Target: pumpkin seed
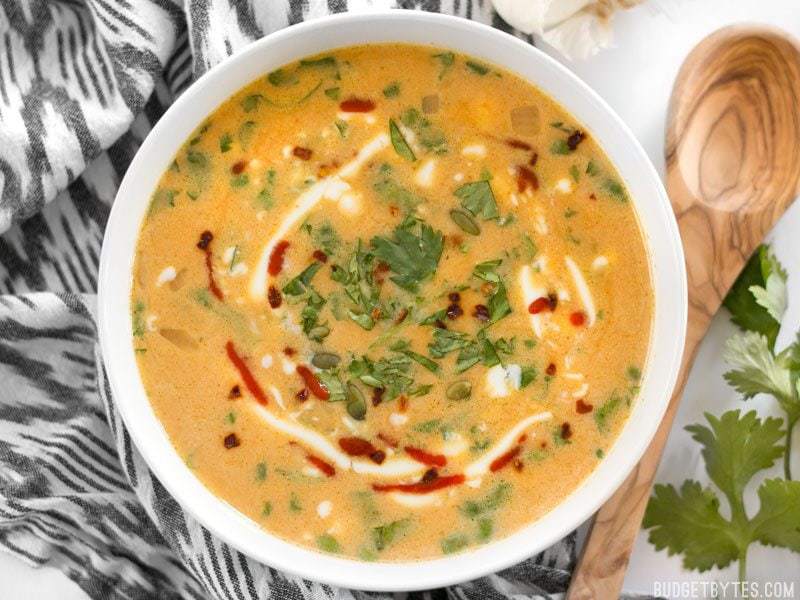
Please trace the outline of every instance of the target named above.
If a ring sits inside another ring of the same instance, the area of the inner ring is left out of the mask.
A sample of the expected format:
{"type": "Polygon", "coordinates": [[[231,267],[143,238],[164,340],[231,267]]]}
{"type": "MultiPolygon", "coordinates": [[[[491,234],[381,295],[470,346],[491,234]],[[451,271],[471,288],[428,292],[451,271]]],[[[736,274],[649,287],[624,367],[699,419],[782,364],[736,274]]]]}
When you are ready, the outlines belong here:
{"type": "Polygon", "coordinates": [[[307,335],[310,340],[319,342],[323,340],[330,332],[330,328],[324,325],[320,325],[311,329],[307,335]]]}
{"type": "Polygon", "coordinates": [[[338,354],[329,352],[319,352],[314,355],[311,360],[312,365],[320,369],[324,370],[333,368],[337,366],[341,360],[340,356],[338,354]]]}
{"type": "Polygon", "coordinates": [[[471,235],[480,235],[480,228],[476,222],[466,211],[458,209],[452,209],[449,214],[454,223],[464,232],[471,235]]]}
{"type": "Polygon", "coordinates": [[[449,385],[446,390],[446,397],[451,400],[465,400],[469,398],[471,394],[471,383],[465,380],[458,380],[449,385]]]}
{"type": "Polygon", "coordinates": [[[357,420],[362,420],[365,418],[367,407],[365,397],[359,388],[353,382],[348,382],[346,389],[346,395],[347,401],[346,410],[351,417],[357,420]]]}

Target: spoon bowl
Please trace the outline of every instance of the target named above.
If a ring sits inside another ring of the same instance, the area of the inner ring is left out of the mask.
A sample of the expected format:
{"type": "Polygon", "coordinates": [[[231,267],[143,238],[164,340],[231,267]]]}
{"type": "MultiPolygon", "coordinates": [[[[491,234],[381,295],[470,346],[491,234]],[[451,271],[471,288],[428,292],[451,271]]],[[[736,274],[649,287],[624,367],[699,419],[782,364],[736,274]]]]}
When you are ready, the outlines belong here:
{"type": "Polygon", "coordinates": [[[667,190],[678,221],[687,265],[689,311],[686,343],[678,381],[660,427],[644,456],[619,489],[597,513],[567,595],[568,600],[610,599],[619,597],[629,559],[648,502],[653,481],[697,349],[723,299],[755,249],[800,191],[800,45],[781,31],[764,27],[732,26],[720,30],[703,40],[687,57],[677,77],[670,101],[665,151],[667,166],[667,190]]]}

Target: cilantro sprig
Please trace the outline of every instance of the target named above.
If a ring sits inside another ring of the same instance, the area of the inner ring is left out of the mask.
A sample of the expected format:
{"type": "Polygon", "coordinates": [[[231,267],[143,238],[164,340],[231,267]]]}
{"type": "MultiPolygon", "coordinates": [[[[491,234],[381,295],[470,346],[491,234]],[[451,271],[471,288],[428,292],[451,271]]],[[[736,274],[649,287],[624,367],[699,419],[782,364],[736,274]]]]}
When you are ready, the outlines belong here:
{"type": "Polygon", "coordinates": [[[703,571],[716,567],[722,568],[738,560],[740,581],[746,580],[747,549],[753,542],[787,548],[800,553],[800,482],[772,479],[764,480],[758,488],[759,510],[751,517],[744,506],[744,489],[760,471],[770,468],[783,453],[781,420],[776,418],[759,419],[754,411],[741,415],[739,409],[725,412],[719,419],[706,413],[709,426],[697,424],[686,427],[694,440],[703,446],[702,452],[708,476],[727,501],[730,517],[725,519],[720,510],[720,496],[714,489],[702,487],[698,481],[686,480],[679,489],[671,485],[656,485],[645,515],[643,526],[649,530],[649,540],[658,550],[667,549],[669,555],[682,554],[684,568],[703,571]]]}
{"type": "Polygon", "coordinates": [[[733,368],[724,375],[727,382],[743,395],[746,400],[763,393],[774,397],[786,415],[786,439],[784,457],[784,472],[786,479],[791,479],[791,444],[793,428],[800,418],[800,336],[782,351],[776,354],[774,346],[787,303],[786,283],[787,273],[768,246],[762,244],[751,258],[724,301],[724,305],[731,311],[732,319],[743,331],[727,341],[724,358],[733,368]]]}

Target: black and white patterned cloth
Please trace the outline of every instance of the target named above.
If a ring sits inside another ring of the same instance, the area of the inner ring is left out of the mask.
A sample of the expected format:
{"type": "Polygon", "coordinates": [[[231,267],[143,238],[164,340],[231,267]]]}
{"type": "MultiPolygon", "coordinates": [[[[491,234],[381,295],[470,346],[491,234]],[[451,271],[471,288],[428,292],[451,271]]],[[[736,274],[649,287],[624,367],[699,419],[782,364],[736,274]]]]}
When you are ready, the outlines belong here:
{"type": "MultiPolygon", "coordinates": [[[[0,322],[0,548],[34,565],[48,565],[62,570],[93,599],[178,598],[313,600],[393,597],[338,589],[289,576],[251,560],[218,540],[182,510],[148,469],[132,442],[113,403],[97,347],[94,307],[101,239],[116,189],[140,143],[174,97],[212,65],[261,36],[303,20],[343,11],[386,7],[440,11],[492,24],[514,33],[495,15],[488,0],[153,0],[0,0],[0,234],[0,322]]],[[[545,552],[513,568],[462,585],[403,597],[476,600],[556,598],[565,591],[576,556],[576,533],[545,552]]]]}

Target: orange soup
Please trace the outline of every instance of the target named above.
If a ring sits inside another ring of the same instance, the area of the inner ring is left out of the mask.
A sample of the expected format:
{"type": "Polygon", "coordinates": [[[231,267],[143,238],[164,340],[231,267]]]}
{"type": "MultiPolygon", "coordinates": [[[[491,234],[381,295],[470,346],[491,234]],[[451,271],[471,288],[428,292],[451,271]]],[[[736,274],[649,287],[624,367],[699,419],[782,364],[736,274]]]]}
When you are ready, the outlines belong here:
{"type": "Polygon", "coordinates": [[[184,461],[210,490],[273,534],[297,544],[366,560],[411,560],[451,553],[506,536],[542,516],[566,497],[602,460],[630,412],[648,350],[653,306],[649,266],[642,232],[624,183],[590,132],[543,92],[508,71],[448,51],[408,45],[371,45],[342,49],[287,65],[248,85],[219,107],[187,140],[160,181],[141,230],[134,269],[132,327],[140,372],[152,406],[184,461]]]}

